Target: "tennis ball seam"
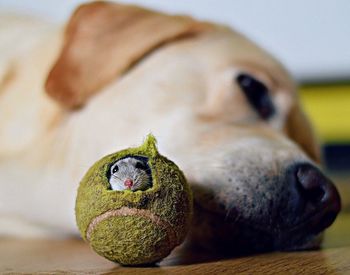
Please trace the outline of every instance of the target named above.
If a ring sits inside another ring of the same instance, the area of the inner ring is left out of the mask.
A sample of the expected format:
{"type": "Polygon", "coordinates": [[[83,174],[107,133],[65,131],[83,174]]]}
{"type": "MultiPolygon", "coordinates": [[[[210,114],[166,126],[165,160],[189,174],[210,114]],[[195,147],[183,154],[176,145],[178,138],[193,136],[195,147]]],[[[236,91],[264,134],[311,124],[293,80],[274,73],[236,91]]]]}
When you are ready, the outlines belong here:
{"type": "Polygon", "coordinates": [[[86,231],[86,238],[89,242],[91,235],[98,224],[103,221],[111,217],[130,216],[136,216],[140,217],[147,218],[157,225],[165,230],[169,239],[170,245],[176,245],[180,244],[179,239],[178,241],[177,235],[174,229],[170,223],[166,221],[161,219],[161,218],[150,211],[145,209],[130,208],[126,207],[121,207],[123,208],[110,210],[96,217],[90,222],[86,231]]]}

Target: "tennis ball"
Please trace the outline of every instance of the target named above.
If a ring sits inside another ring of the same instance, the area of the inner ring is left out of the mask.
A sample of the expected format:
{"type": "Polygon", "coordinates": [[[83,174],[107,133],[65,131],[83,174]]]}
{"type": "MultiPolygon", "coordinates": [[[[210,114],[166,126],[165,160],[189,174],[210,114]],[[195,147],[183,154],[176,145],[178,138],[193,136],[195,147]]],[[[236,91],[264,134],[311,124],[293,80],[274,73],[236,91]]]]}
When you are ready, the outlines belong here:
{"type": "Polygon", "coordinates": [[[77,224],[83,239],[89,243],[93,250],[105,258],[123,265],[134,265],[149,264],[157,262],[169,255],[173,248],[182,243],[189,229],[193,208],[192,193],[182,172],[175,163],[158,153],[155,136],[149,135],[140,147],[123,150],[107,156],[98,161],[91,167],[83,178],[78,189],[75,210],[77,224]],[[107,177],[112,164],[121,159],[129,156],[146,158],[151,172],[151,186],[145,190],[132,191],[128,190],[118,191],[112,190],[107,177]]]}

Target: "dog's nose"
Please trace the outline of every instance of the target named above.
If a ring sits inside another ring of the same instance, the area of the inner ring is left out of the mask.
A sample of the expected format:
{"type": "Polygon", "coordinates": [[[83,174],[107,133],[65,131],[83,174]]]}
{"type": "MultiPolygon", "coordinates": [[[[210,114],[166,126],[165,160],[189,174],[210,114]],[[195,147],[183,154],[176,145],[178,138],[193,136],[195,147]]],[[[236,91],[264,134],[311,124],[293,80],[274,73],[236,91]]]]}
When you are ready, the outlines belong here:
{"type": "Polygon", "coordinates": [[[308,217],[310,229],[316,233],[320,232],[332,224],[340,210],[341,206],[340,196],[335,186],[319,169],[312,165],[307,163],[296,165],[295,174],[297,188],[300,198],[305,203],[304,214],[307,218],[308,217]]]}

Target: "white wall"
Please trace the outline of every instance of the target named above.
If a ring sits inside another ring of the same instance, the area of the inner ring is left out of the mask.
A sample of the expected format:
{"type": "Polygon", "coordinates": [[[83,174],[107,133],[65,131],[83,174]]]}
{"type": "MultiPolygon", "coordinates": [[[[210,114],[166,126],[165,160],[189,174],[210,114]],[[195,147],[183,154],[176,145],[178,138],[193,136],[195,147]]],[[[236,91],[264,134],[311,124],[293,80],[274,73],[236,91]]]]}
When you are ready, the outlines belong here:
{"type": "MultiPolygon", "coordinates": [[[[278,57],[299,80],[307,80],[350,79],[350,0],[292,0],[288,1],[278,0],[214,0],[122,0],[122,2],[138,4],[173,13],[186,13],[202,19],[207,19],[229,24],[241,31],[278,57]]],[[[0,0],[0,10],[9,9],[26,13],[36,14],[57,22],[64,22],[77,4],[85,1],[77,0],[0,0]]]]}

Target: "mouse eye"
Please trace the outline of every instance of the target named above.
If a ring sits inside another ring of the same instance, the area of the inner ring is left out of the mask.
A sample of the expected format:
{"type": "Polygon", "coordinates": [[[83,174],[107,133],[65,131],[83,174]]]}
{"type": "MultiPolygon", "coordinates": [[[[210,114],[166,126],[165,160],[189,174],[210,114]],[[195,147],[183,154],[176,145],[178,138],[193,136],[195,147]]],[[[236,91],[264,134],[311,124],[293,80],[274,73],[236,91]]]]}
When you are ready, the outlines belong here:
{"type": "Polygon", "coordinates": [[[135,168],[145,170],[147,170],[147,165],[145,163],[141,162],[137,162],[135,166],[135,168]]]}
{"type": "Polygon", "coordinates": [[[115,165],[112,170],[112,173],[114,173],[118,172],[119,168],[117,165],[115,165]]]}
{"type": "Polygon", "coordinates": [[[250,75],[245,73],[242,73],[237,76],[236,80],[238,84],[244,93],[248,101],[252,106],[258,113],[260,117],[266,120],[272,116],[275,112],[275,108],[271,99],[268,88],[261,82],[250,75]]]}

